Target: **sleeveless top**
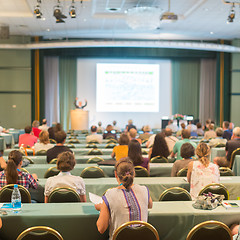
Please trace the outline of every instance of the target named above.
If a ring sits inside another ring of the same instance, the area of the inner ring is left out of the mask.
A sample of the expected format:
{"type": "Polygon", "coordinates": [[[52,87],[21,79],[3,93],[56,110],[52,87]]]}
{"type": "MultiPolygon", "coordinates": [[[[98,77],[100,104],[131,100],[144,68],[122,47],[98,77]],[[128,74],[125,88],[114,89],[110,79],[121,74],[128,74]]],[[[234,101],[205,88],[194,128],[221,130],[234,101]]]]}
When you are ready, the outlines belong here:
{"type": "Polygon", "coordinates": [[[111,240],[114,232],[120,226],[124,223],[135,220],[139,220],[147,222],[148,218],[148,205],[150,196],[149,195],[149,189],[145,186],[141,186],[135,183],[130,190],[114,188],[107,191],[103,197],[103,199],[109,210],[110,215],[109,228],[109,240],[111,240]]]}
{"type": "Polygon", "coordinates": [[[190,193],[192,197],[193,200],[195,200],[199,193],[202,188],[209,184],[214,183],[219,183],[220,177],[220,175],[218,165],[214,164],[210,162],[207,168],[199,161],[193,161],[193,167],[191,176],[190,187],[190,193]]]}

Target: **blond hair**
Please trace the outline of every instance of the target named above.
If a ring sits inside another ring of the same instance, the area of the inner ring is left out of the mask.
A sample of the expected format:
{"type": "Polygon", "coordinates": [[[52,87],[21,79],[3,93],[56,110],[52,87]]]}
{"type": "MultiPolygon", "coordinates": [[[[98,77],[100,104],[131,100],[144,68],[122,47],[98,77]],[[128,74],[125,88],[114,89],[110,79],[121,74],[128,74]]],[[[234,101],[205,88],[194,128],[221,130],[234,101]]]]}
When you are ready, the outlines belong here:
{"type": "Polygon", "coordinates": [[[41,131],[39,135],[39,139],[40,143],[47,144],[50,142],[49,139],[49,135],[48,131],[41,131]]]}
{"type": "Polygon", "coordinates": [[[200,162],[206,167],[208,166],[210,161],[209,160],[210,150],[209,146],[205,143],[202,143],[198,144],[198,145],[196,149],[196,154],[198,157],[200,162]]]}

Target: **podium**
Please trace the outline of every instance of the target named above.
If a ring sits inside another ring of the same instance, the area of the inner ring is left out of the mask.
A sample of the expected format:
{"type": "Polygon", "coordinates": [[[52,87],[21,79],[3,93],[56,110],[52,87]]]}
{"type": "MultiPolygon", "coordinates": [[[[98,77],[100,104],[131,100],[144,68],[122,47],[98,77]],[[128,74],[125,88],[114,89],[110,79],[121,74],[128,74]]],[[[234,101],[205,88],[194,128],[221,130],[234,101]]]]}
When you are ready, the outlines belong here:
{"type": "Polygon", "coordinates": [[[88,128],[89,116],[89,112],[81,109],[74,109],[76,110],[71,110],[70,114],[71,116],[71,129],[74,130],[88,130],[89,126],[88,128]]]}

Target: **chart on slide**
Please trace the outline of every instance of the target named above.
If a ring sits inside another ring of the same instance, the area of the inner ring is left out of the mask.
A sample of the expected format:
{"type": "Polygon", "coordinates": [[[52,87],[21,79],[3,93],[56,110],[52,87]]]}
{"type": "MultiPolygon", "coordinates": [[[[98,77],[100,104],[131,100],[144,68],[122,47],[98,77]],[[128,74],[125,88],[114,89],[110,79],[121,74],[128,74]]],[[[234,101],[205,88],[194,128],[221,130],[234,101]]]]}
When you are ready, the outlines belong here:
{"type": "Polygon", "coordinates": [[[97,82],[96,86],[97,96],[96,100],[97,112],[159,112],[159,64],[97,64],[97,82]]]}

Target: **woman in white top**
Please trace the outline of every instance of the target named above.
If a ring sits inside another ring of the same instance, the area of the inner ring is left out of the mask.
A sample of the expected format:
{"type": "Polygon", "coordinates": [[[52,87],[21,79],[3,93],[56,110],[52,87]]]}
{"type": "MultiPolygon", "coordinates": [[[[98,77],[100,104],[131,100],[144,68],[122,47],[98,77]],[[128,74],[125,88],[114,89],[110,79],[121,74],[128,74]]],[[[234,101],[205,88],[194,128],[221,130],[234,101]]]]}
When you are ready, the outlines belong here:
{"type": "Polygon", "coordinates": [[[201,143],[197,146],[196,150],[196,154],[199,158],[198,161],[194,161],[189,163],[188,166],[188,170],[187,177],[188,181],[190,184],[190,193],[192,197],[193,200],[195,200],[199,193],[202,188],[209,184],[214,183],[219,183],[220,177],[220,175],[218,165],[211,163],[209,159],[210,151],[210,150],[209,146],[205,143],[201,143]]]}
{"type": "Polygon", "coordinates": [[[35,152],[37,152],[41,150],[46,150],[46,151],[51,148],[55,146],[54,145],[50,143],[49,139],[49,135],[48,131],[41,131],[39,135],[39,143],[35,143],[34,148],[35,152]]]}
{"type": "Polygon", "coordinates": [[[124,223],[135,220],[139,220],[147,222],[148,218],[148,208],[152,208],[152,200],[149,194],[149,191],[147,187],[138,185],[139,184],[133,184],[133,180],[135,175],[134,166],[130,158],[122,158],[116,163],[115,168],[115,176],[118,182],[119,186],[108,190],[103,197],[103,203],[95,205],[95,209],[100,210],[100,214],[97,223],[97,228],[100,233],[104,233],[109,225],[109,239],[111,240],[114,232],[120,226],[124,223]]]}

